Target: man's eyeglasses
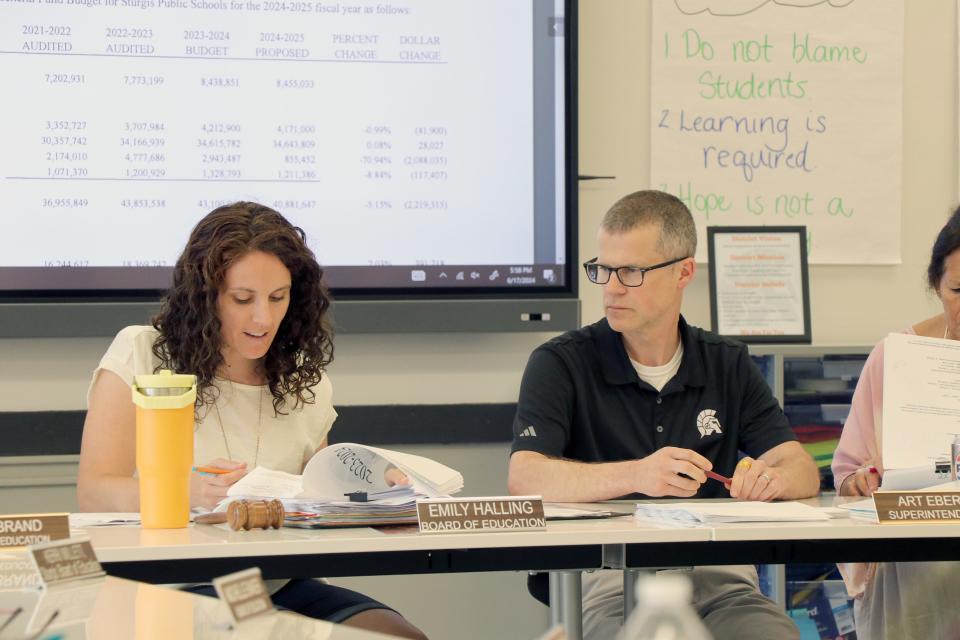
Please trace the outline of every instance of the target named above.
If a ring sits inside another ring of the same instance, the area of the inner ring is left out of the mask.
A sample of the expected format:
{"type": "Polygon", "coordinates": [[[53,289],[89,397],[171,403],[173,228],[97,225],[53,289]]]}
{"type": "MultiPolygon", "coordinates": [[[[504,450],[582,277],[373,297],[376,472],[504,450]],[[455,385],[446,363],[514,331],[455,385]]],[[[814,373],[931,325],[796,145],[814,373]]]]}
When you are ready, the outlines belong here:
{"type": "Polygon", "coordinates": [[[612,274],[616,273],[618,279],[625,287],[638,287],[643,284],[645,273],[675,264],[690,256],[677,258],[647,267],[629,266],[613,267],[597,263],[597,257],[582,264],[588,279],[593,283],[602,285],[608,283],[612,274]]]}

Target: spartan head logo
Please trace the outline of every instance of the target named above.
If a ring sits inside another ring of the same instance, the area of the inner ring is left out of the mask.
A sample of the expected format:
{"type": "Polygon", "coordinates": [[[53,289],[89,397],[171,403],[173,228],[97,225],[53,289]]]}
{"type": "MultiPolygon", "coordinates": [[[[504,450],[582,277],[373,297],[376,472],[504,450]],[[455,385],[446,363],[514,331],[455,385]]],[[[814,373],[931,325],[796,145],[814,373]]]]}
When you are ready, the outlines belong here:
{"type": "Polygon", "coordinates": [[[697,421],[697,428],[702,438],[713,433],[722,434],[721,426],[716,416],[717,411],[712,409],[705,409],[698,414],[697,421]]]}

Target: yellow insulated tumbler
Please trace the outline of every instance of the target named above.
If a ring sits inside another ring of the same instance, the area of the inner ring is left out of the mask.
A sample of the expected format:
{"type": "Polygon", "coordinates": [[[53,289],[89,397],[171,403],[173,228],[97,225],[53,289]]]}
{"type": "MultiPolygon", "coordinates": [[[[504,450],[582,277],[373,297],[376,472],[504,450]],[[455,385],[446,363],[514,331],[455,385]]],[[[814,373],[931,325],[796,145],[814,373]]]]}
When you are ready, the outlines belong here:
{"type": "Polygon", "coordinates": [[[143,528],[182,528],[188,526],[190,511],[190,476],[193,463],[194,411],[196,396],[196,377],[192,375],[174,374],[166,369],[154,375],[135,376],[131,394],[136,407],[136,463],[139,480],[140,508],[143,528]]]}

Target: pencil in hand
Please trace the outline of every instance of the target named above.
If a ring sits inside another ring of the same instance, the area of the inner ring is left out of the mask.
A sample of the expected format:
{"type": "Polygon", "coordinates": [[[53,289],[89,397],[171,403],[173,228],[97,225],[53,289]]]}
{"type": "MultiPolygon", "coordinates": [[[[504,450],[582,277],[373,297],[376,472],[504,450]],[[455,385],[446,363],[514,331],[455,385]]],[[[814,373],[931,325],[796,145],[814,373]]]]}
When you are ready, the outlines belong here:
{"type": "Polygon", "coordinates": [[[726,485],[732,483],[731,479],[716,473],[712,471],[705,471],[705,475],[709,478],[720,482],[726,485]]]}

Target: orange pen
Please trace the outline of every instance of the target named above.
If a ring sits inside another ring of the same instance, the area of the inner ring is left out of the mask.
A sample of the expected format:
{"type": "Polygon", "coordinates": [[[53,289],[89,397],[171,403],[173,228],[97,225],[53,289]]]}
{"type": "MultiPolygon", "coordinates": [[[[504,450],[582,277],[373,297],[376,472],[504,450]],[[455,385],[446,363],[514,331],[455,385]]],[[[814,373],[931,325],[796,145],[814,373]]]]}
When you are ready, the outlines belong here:
{"type": "Polygon", "coordinates": [[[213,475],[220,475],[224,474],[229,473],[234,470],[213,467],[202,467],[193,467],[193,471],[200,474],[213,475]]]}

